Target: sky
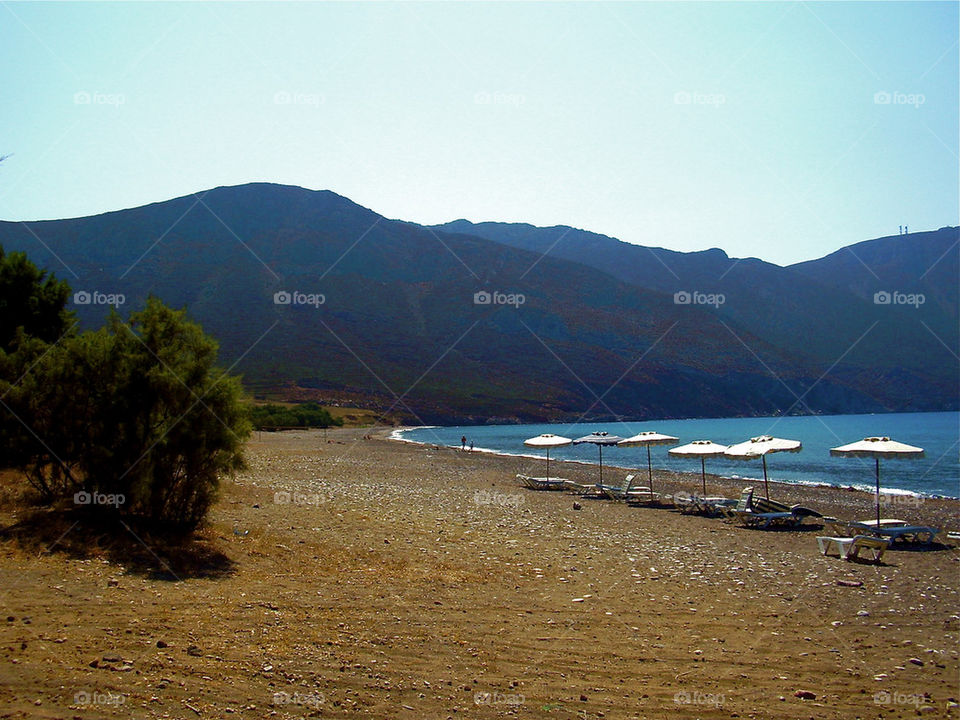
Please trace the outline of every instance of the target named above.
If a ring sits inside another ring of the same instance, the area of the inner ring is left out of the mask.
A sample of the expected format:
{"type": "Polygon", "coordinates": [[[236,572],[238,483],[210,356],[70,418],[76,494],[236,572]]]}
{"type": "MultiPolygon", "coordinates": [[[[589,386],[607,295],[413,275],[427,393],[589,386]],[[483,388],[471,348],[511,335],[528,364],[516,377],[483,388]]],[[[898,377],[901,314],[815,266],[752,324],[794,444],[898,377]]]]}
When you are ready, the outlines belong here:
{"type": "Polygon", "coordinates": [[[387,216],[431,225],[459,218],[579,227],[634,243],[687,251],[719,247],[734,257],[757,257],[783,265],[817,257],[868,238],[958,224],[958,77],[958,6],[957,2],[376,3],[0,3],[0,155],[0,220],[30,220],[85,216],[164,200],[217,186],[265,181],[334,191],[387,216]]]}

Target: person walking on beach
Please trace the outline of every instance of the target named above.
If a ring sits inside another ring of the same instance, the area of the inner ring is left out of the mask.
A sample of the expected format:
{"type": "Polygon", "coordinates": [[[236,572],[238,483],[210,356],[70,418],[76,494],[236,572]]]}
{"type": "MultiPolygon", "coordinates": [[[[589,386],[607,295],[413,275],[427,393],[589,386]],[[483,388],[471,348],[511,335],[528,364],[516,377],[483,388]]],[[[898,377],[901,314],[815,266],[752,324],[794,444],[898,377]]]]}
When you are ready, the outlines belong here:
{"type": "Polygon", "coordinates": [[[470,451],[473,452],[474,448],[474,442],[472,439],[470,442],[470,451]]]}
{"type": "Polygon", "coordinates": [[[465,452],[467,439],[466,438],[464,434],[461,439],[461,448],[463,452],[464,450],[465,452]]]}

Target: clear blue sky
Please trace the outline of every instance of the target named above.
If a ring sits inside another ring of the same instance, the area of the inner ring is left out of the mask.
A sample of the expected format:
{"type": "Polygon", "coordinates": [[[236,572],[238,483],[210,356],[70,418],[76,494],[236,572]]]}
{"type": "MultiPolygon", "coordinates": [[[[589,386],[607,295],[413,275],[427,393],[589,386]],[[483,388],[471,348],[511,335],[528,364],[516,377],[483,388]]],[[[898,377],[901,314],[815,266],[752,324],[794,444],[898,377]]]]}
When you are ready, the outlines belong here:
{"type": "Polygon", "coordinates": [[[390,217],[431,224],[459,218],[573,225],[637,243],[688,251],[720,246],[733,256],[755,256],[782,264],[813,258],[860,240],[897,232],[901,223],[916,231],[958,223],[958,6],[956,2],[732,3],[434,3],[0,4],[0,153],[13,154],[0,168],[0,219],[67,218],[135,206],[217,186],[260,180],[335,191],[390,217]]]}

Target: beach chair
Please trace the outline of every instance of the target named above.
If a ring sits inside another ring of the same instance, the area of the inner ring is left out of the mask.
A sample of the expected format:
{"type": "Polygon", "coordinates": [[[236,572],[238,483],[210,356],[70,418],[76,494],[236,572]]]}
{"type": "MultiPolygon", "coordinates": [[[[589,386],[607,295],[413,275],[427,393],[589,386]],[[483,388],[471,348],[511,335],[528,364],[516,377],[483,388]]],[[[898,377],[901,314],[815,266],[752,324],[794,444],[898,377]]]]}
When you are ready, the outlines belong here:
{"type": "Polygon", "coordinates": [[[731,507],[722,508],[721,510],[727,519],[737,519],[737,513],[747,512],[751,511],[753,491],[753,487],[747,487],[742,490],[741,495],[736,504],[731,507]]]}
{"type": "Polygon", "coordinates": [[[560,478],[541,478],[533,477],[517,473],[517,477],[526,488],[539,491],[555,491],[564,489],[565,480],[560,478]]]}
{"type": "Polygon", "coordinates": [[[878,527],[875,520],[873,523],[853,523],[851,527],[868,534],[889,540],[891,544],[899,542],[905,544],[931,544],[940,529],[927,526],[899,525],[886,525],[882,524],[878,527]]]}
{"type": "Polygon", "coordinates": [[[818,537],[817,541],[821,552],[824,556],[830,555],[831,549],[835,548],[838,557],[851,561],[859,558],[860,550],[873,551],[873,562],[880,563],[884,553],[890,544],[889,540],[863,535],[859,535],[852,538],[842,537],[818,537]]]}
{"type": "Polygon", "coordinates": [[[563,490],[569,493],[588,498],[604,498],[607,496],[598,490],[598,483],[588,484],[580,483],[570,480],[563,480],[563,490]]]}
{"type": "Polygon", "coordinates": [[[800,505],[789,506],[783,503],[765,498],[752,498],[752,488],[746,488],[742,493],[740,501],[732,512],[733,518],[745,527],[764,529],[799,527],[808,517],[823,518],[819,512],[800,505]],[[745,510],[741,507],[746,504],[745,510]]]}

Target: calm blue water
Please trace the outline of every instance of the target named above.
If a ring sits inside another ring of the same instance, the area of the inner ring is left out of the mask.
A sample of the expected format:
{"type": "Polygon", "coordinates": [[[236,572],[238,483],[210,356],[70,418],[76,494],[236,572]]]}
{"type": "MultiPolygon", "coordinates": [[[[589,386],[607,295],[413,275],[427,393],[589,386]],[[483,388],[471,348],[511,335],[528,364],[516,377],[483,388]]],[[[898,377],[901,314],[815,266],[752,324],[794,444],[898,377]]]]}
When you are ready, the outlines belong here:
{"type": "MultiPolygon", "coordinates": [[[[627,437],[648,429],[678,437],[681,445],[702,438],[729,445],[763,434],[803,441],[803,450],[798,453],[778,453],[767,456],[768,474],[771,481],[874,488],[875,469],[873,459],[831,457],[828,449],[870,436],[888,436],[895,440],[926,449],[925,457],[917,460],[881,460],[882,489],[960,498],[960,412],[796,417],[669,420],[634,423],[555,424],[418,428],[403,432],[404,440],[459,447],[461,435],[473,441],[477,450],[489,450],[509,454],[545,457],[544,452],[523,446],[523,440],[547,432],[575,439],[596,430],[627,437]]],[[[762,462],[707,458],[707,472],[729,477],[762,480],[762,462]]],[[[604,448],[604,465],[626,468],[646,467],[646,448],[604,448]]],[[[700,459],[680,459],[667,455],[668,445],[651,448],[654,468],[700,473],[700,459]]],[[[551,449],[550,459],[597,462],[598,452],[595,446],[580,445],[551,449]]],[[[531,462],[530,472],[539,467],[531,462]]]]}

